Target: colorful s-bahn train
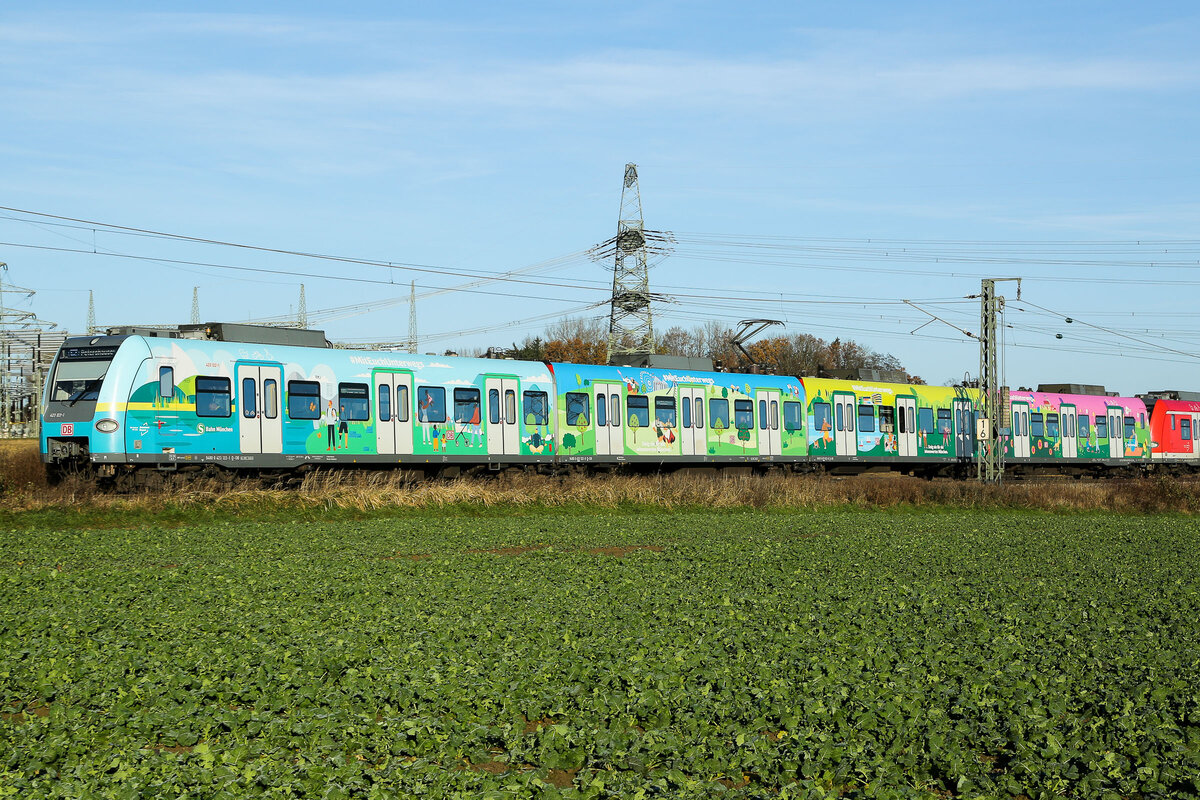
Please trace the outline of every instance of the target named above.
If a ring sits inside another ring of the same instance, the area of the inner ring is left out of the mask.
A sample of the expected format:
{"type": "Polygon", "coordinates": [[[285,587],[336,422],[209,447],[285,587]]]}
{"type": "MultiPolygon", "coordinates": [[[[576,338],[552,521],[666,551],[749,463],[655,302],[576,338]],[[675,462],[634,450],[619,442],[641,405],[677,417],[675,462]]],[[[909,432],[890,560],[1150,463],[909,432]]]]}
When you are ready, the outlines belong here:
{"type": "MultiPolygon", "coordinates": [[[[182,327],[177,331],[112,331],[109,335],[68,338],[53,363],[42,402],[41,451],[51,475],[79,468],[122,486],[166,472],[243,470],[293,472],[334,465],[397,467],[441,474],[520,467],[546,472],[582,468],[740,468],[843,472],[889,469],[928,475],[968,475],[980,440],[977,390],[856,380],[436,356],[330,348],[321,333],[212,325],[182,327]]],[[[1073,474],[1200,469],[1200,402],[1012,390],[1001,434],[1007,469],[1022,473],[1044,468],[1073,474]]]]}

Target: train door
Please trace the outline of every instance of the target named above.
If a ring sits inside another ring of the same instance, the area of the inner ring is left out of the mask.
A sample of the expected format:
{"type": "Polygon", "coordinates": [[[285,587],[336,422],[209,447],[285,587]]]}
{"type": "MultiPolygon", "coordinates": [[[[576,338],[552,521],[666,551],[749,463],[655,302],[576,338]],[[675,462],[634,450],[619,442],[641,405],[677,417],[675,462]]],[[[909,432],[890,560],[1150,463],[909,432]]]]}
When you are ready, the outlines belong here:
{"type": "Polygon", "coordinates": [[[518,382],[516,377],[485,377],[485,389],[487,396],[488,419],[486,439],[489,455],[518,455],[520,443],[517,400],[518,382]]]}
{"type": "MultiPolygon", "coordinates": [[[[1200,458],[1200,446],[1197,446],[1197,437],[1200,436],[1200,412],[1193,412],[1191,415],[1191,425],[1190,427],[1191,441],[1187,442],[1185,452],[1189,451],[1193,459],[1200,458]]],[[[1185,415],[1182,419],[1187,419],[1185,415]]]]}
{"type": "Polygon", "coordinates": [[[1062,458],[1077,458],[1077,411],[1075,406],[1070,404],[1061,404],[1060,409],[1060,433],[1062,444],[1062,458]]]}
{"type": "Polygon", "coordinates": [[[902,458],[916,457],[918,453],[917,446],[916,399],[900,397],[896,402],[896,431],[898,456],[902,458]]]}
{"type": "Polygon", "coordinates": [[[622,384],[593,383],[595,407],[594,426],[597,455],[624,455],[624,439],[620,401],[622,384]]]}
{"type": "Polygon", "coordinates": [[[1011,407],[1012,418],[1010,427],[1013,444],[1013,458],[1029,458],[1030,454],[1029,416],[1028,404],[1021,402],[1012,402],[1011,407]]]}
{"type": "Polygon", "coordinates": [[[969,401],[956,398],[953,402],[953,413],[955,425],[955,432],[956,454],[959,458],[971,458],[974,454],[974,446],[975,432],[973,422],[972,407],[969,401]]]}
{"type": "Polygon", "coordinates": [[[1108,419],[1109,451],[1110,458],[1119,458],[1123,456],[1124,452],[1123,444],[1124,440],[1123,409],[1119,407],[1107,407],[1107,413],[1108,419]]]}
{"type": "Polygon", "coordinates": [[[241,453],[282,453],[282,417],[280,411],[280,392],[282,369],[277,365],[237,364],[236,375],[239,397],[238,425],[241,453]]]}
{"type": "Polygon", "coordinates": [[[704,413],[705,389],[700,387],[679,386],[680,418],[681,426],[677,429],[680,437],[682,456],[702,456],[707,454],[707,444],[705,432],[704,413]]]}
{"type": "Polygon", "coordinates": [[[376,421],[377,453],[407,455],[413,453],[413,435],[411,415],[412,374],[407,372],[376,372],[374,376],[374,386],[376,401],[376,421]]]}
{"type": "Polygon", "coordinates": [[[836,453],[839,456],[852,456],[857,455],[857,444],[855,430],[855,395],[851,393],[833,392],[836,453]]]}
{"type": "MultiPolygon", "coordinates": [[[[763,456],[781,456],[782,444],[782,436],[780,426],[780,392],[772,390],[756,390],[755,397],[758,405],[759,443],[759,454],[763,456]]],[[[853,413],[853,395],[850,396],[851,413],[853,413]]]]}

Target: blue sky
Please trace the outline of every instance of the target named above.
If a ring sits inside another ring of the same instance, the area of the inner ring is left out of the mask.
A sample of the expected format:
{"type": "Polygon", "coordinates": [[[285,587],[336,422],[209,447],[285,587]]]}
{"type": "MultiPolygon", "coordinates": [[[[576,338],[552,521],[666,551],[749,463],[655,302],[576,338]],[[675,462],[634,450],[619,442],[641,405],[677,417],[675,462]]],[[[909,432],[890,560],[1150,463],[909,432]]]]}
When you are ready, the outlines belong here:
{"type": "Polygon", "coordinates": [[[584,251],[615,233],[624,163],[638,163],[647,227],[676,233],[675,251],[653,267],[652,288],[676,300],[656,307],[656,328],[763,317],[784,319],[789,331],[852,339],[898,356],[913,372],[938,382],[977,372],[978,346],[949,324],[978,330],[979,278],[1022,276],[1022,303],[1009,303],[1006,372],[1011,385],[1085,381],[1128,392],[1168,387],[1200,389],[1200,181],[1200,55],[1200,9],[1190,3],[649,3],[629,11],[582,3],[461,3],[411,10],[392,4],[50,3],[0,10],[0,207],[0,250],[5,282],[37,291],[33,300],[7,302],[72,330],[83,329],[91,289],[100,325],[187,322],[196,285],[204,320],[253,320],[292,313],[303,282],[309,311],[334,340],[401,340],[408,332],[407,296],[416,279],[422,351],[510,344],[564,313],[602,314],[612,275],[584,251]],[[390,267],[125,235],[40,214],[294,251],[361,258],[390,267]],[[516,270],[522,282],[494,281],[464,291],[434,292],[516,270]]]}

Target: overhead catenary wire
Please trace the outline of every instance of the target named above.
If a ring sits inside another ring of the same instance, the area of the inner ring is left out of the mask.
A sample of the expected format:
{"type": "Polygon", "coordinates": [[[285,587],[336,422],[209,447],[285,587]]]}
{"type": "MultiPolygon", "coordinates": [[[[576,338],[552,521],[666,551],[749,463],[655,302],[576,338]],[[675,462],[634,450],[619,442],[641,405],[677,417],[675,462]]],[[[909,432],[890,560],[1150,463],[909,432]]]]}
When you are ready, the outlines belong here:
{"type": "MultiPolygon", "coordinates": [[[[975,279],[980,276],[969,267],[994,268],[996,264],[1049,266],[1055,268],[1083,267],[1093,271],[1088,276],[1044,275],[1023,276],[1026,281],[1165,286],[1200,286],[1199,280],[1150,277],[1136,279],[1111,277],[1105,270],[1148,269],[1163,274],[1195,271],[1200,261],[1187,257],[1200,252],[1200,239],[1028,241],[774,236],[678,233],[675,258],[783,268],[975,279]],[[954,263],[968,266],[968,270],[925,270],[906,265],[924,263],[936,265],[954,263]]],[[[535,279],[528,274],[587,263],[587,249],[520,268],[499,271],[342,256],[177,234],[0,206],[9,221],[35,223],[12,214],[38,217],[37,224],[183,242],[386,269],[415,271],[468,280],[463,286],[429,286],[427,296],[457,292],[555,302],[580,302],[565,294],[608,292],[608,281],[581,278],[535,279]],[[485,291],[477,287],[490,282],[525,284],[561,290],[539,296],[521,292],[485,291]]],[[[866,323],[912,324],[900,315],[857,313],[853,307],[896,308],[904,302],[895,298],[753,290],[659,283],[675,302],[699,309],[733,309],[750,316],[761,316],[766,307],[785,314],[789,305],[803,308],[804,323],[820,325],[827,318],[865,323],[851,331],[857,334],[899,335],[897,331],[879,331],[866,327],[866,323]]],[[[102,251],[98,248],[58,248],[22,242],[0,242],[7,246],[123,258],[167,265],[306,279],[324,279],[374,285],[397,285],[396,281],[351,274],[336,274],[102,251]]],[[[1161,352],[1195,359],[1195,354],[1166,345],[1173,342],[1189,348],[1187,337],[1200,334],[1192,328],[1095,325],[1091,329],[1124,341],[1129,352],[1161,352]]],[[[321,309],[309,314],[327,314],[321,319],[336,319],[407,302],[406,296],[321,309]]],[[[940,315],[970,320],[971,315],[952,298],[929,298],[913,302],[953,304],[937,310],[940,315]]],[[[1051,335],[1054,327],[1050,322],[1025,322],[1014,335],[1051,335]]],[[[1154,318],[1189,319],[1188,314],[1167,312],[1154,318]]],[[[1098,312],[1094,317],[1120,318],[1127,312],[1098,312]]],[[[558,311],[545,317],[561,316],[570,311],[558,311]]],[[[1062,344],[1049,348],[1067,352],[1062,344]]],[[[449,334],[468,335],[470,330],[449,334]]]]}

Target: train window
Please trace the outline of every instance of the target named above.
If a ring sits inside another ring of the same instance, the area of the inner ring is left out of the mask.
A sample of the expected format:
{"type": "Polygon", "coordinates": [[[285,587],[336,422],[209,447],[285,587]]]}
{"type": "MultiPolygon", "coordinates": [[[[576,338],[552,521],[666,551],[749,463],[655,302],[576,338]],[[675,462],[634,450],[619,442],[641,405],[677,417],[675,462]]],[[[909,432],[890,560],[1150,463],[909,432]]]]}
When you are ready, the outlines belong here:
{"type": "Polygon", "coordinates": [[[918,411],[918,431],[926,434],[934,432],[934,413],[932,408],[920,408],[918,411]]]}
{"type": "Polygon", "coordinates": [[[894,431],[895,409],[890,406],[880,406],[878,410],[879,418],[879,430],[884,433],[890,433],[894,431]]]}
{"type": "Polygon", "coordinates": [[[391,419],[391,387],[387,384],[381,384],[378,388],[378,418],[380,422],[389,422],[391,419]]]}
{"type": "Polygon", "coordinates": [[[527,425],[548,425],[548,393],[538,391],[524,391],[523,396],[523,414],[527,425]]]}
{"type": "Polygon", "coordinates": [[[683,428],[691,428],[691,413],[692,403],[690,399],[684,399],[680,406],[681,414],[681,424],[683,428]]]}
{"type": "Polygon", "coordinates": [[[821,402],[813,403],[814,425],[814,430],[819,431],[826,431],[832,429],[831,422],[831,407],[829,403],[821,402]]]}
{"type": "Polygon", "coordinates": [[[752,400],[734,400],[734,423],[736,428],[740,430],[750,430],[754,428],[754,406],[752,400]]]}
{"type": "Polygon", "coordinates": [[[159,396],[163,398],[173,398],[175,389],[173,367],[163,366],[159,370],[159,396]]]}
{"type": "Polygon", "coordinates": [[[606,396],[602,393],[598,393],[596,397],[596,419],[598,427],[602,427],[607,425],[607,407],[606,396]]]}
{"type": "Polygon", "coordinates": [[[481,418],[481,398],[480,391],[476,388],[454,388],[454,419],[455,423],[467,425],[479,425],[481,418]]]}
{"type": "Polygon", "coordinates": [[[801,403],[794,401],[783,401],[783,420],[784,430],[790,432],[795,432],[801,430],[803,426],[803,422],[802,407],[801,403]]]}
{"type": "Polygon", "coordinates": [[[1124,437],[1128,439],[1132,438],[1134,434],[1135,424],[1135,418],[1131,416],[1124,416],[1124,437]]]}
{"type": "Polygon", "coordinates": [[[1187,418],[1180,419],[1180,437],[1182,441],[1191,441],[1192,436],[1191,425],[1191,420],[1187,418]]]}
{"type": "Polygon", "coordinates": [[[1031,435],[1040,437],[1044,435],[1044,415],[1040,413],[1031,413],[1031,435]]]}
{"type": "Polygon", "coordinates": [[[195,384],[195,400],[197,416],[208,417],[231,417],[231,381],[227,378],[197,376],[195,384]]]}
{"type": "Polygon", "coordinates": [[[906,417],[905,410],[903,407],[897,407],[896,411],[898,412],[898,433],[906,433],[912,429],[912,423],[911,418],[906,417]]]}
{"type": "Polygon", "coordinates": [[[1138,426],[1143,428],[1146,426],[1145,413],[1139,413],[1138,417],[1139,423],[1138,421],[1138,426]]]}
{"type": "Polygon", "coordinates": [[[292,380],[287,383],[287,406],[289,418],[315,420],[321,417],[320,403],[320,388],[317,382],[292,380]]]}
{"type": "Polygon", "coordinates": [[[609,423],[611,427],[619,427],[621,422],[620,403],[620,399],[617,393],[610,394],[609,423]]]}
{"type": "Polygon", "coordinates": [[[1104,439],[1108,438],[1107,425],[1107,417],[1099,414],[1095,418],[1095,426],[1096,434],[1098,439],[1104,439]]]}
{"type": "Polygon", "coordinates": [[[951,416],[951,409],[938,409],[936,413],[937,415],[937,430],[945,437],[949,437],[952,431],[951,416]]]}
{"type": "Polygon", "coordinates": [[[515,424],[517,420],[517,412],[516,391],[508,388],[505,392],[505,420],[506,424],[515,424]]]}
{"type": "MultiPolygon", "coordinates": [[[[73,403],[97,400],[102,382],[111,363],[112,353],[103,359],[77,359],[61,353],[52,381],[51,401],[68,401],[73,403]]],[[[63,352],[70,353],[70,349],[63,352]]]]}
{"type": "Polygon", "coordinates": [[[661,423],[664,427],[675,428],[677,423],[676,402],[674,397],[656,397],[654,404],[656,422],[661,423]]]}
{"type": "Polygon", "coordinates": [[[759,425],[760,429],[766,430],[769,423],[767,409],[767,401],[764,399],[759,400],[759,425]]]}
{"type": "Polygon", "coordinates": [[[1075,415],[1070,412],[1063,413],[1063,434],[1065,437],[1072,438],[1075,436],[1075,415]]]}
{"type": "Polygon", "coordinates": [[[248,418],[255,418],[257,414],[257,404],[256,400],[257,390],[256,380],[251,377],[243,378],[241,403],[243,410],[243,417],[248,418]]]}
{"type": "Polygon", "coordinates": [[[771,430],[779,430],[779,406],[778,401],[772,400],[770,403],[771,430]]]}
{"type": "MultiPolygon", "coordinates": [[[[489,424],[500,424],[501,419],[500,402],[500,392],[497,388],[488,390],[489,424]]],[[[584,424],[587,424],[585,419],[584,424]]]]}
{"type": "Polygon", "coordinates": [[[704,419],[703,400],[700,398],[694,398],[694,427],[700,429],[704,428],[704,419]]]}
{"type": "Polygon", "coordinates": [[[709,400],[709,423],[710,427],[724,429],[728,429],[730,426],[729,403],[727,399],[714,398],[709,400]]]}
{"type": "Polygon", "coordinates": [[[568,392],[565,396],[565,412],[566,424],[573,427],[586,426],[590,424],[590,399],[588,394],[577,392],[568,392]]]}
{"type": "Polygon", "coordinates": [[[649,427],[649,403],[648,398],[644,395],[630,395],[627,399],[627,408],[629,415],[629,427],[634,428],[644,428],[649,427]]]}
{"type": "Polygon", "coordinates": [[[843,405],[840,401],[835,404],[836,428],[837,431],[845,431],[844,413],[844,409],[843,405]]]}
{"type": "Polygon", "coordinates": [[[1170,416],[1171,429],[1172,431],[1176,430],[1176,419],[1174,416],[1170,416]]]}
{"type": "Polygon", "coordinates": [[[338,403],[339,416],[341,421],[366,421],[370,420],[369,407],[369,388],[367,384],[355,383],[339,383],[338,390],[339,394],[338,403]]]}
{"type": "Polygon", "coordinates": [[[1049,438],[1058,438],[1060,434],[1059,421],[1059,414],[1048,414],[1046,417],[1046,436],[1049,438]]]}
{"type": "Polygon", "coordinates": [[[446,419],[446,399],[444,387],[422,386],[417,386],[418,400],[418,423],[444,423],[446,419]]]}
{"type": "Polygon", "coordinates": [[[398,385],[395,389],[395,398],[394,419],[398,422],[408,422],[410,413],[409,388],[407,385],[398,385]]]}
{"type": "Polygon", "coordinates": [[[263,383],[262,402],[264,414],[268,419],[276,419],[278,416],[278,382],[274,379],[265,379],[263,383]]]}
{"type": "Polygon", "coordinates": [[[1078,437],[1085,439],[1089,437],[1090,419],[1090,415],[1078,415],[1078,437]]]}
{"type": "Polygon", "coordinates": [[[868,404],[860,404],[857,406],[858,422],[858,428],[860,432],[865,432],[869,433],[875,431],[874,407],[868,404]]]}

